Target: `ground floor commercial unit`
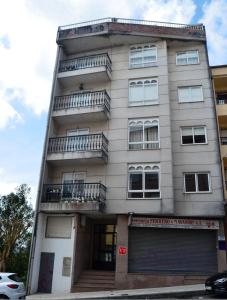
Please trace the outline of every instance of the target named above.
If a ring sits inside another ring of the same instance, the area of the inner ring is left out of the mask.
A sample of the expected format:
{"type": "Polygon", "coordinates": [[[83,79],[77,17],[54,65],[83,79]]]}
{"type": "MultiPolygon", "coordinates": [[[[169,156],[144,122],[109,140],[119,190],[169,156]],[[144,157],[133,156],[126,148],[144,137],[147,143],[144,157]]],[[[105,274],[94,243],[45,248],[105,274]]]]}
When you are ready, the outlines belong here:
{"type": "Polygon", "coordinates": [[[202,282],[208,276],[226,267],[226,255],[219,245],[220,238],[223,234],[223,224],[222,219],[170,217],[157,217],[131,214],[125,215],[108,215],[58,214],[49,214],[41,212],[38,217],[37,236],[34,245],[34,254],[31,258],[31,264],[29,286],[29,293],[43,292],[66,293],[80,291],[97,287],[97,280],[102,285],[103,289],[126,289],[178,285],[202,282]]]}

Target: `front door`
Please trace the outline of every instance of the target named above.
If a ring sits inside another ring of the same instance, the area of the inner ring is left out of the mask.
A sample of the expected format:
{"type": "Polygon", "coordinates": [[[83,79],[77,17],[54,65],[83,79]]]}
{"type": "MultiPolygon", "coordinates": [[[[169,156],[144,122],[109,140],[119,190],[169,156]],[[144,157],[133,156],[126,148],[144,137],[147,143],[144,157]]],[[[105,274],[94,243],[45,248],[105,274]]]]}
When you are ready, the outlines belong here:
{"type": "Polygon", "coordinates": [[[93,258],[93,268],[99,270],[115,270],[116,252],[116,225],[96,224],[94,226],[94,237],[93,258]]]}
{"type": "Polygon", "coordinates": [[[38,292],[43,293],[51,293],[52,287],[53,272],[54,264],[54,259],[55,253],[41,252],[40,268],[39,273],[38,288],[38,292]]]}

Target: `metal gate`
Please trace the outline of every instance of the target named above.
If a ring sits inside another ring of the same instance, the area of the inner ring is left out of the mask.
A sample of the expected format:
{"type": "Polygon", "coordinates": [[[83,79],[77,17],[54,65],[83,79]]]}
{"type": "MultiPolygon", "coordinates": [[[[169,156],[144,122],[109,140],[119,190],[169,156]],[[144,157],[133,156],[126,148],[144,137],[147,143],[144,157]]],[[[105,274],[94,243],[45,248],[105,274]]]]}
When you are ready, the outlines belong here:
{"type": "Polygon", "coordinates": [[[216,237],[216,231],[214,230],[183,229],[137,228],[129,228],[129,257],[128,266],[129,272],[169,273],[170,274],[191,274],[206,275],[217,271],[217,260],[216,237]]]}

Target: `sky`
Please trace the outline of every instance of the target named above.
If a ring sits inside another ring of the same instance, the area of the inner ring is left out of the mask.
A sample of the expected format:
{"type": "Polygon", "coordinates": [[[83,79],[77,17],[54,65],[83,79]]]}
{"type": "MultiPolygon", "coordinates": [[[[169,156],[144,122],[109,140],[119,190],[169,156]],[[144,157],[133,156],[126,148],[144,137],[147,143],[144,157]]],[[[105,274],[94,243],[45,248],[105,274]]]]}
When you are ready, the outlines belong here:
{"type": "Polygon", "coordinates": [[[209,58],[211,65],[227,64],[227,0],[104,0],[0,0],[0,195],[4,195],[14,191],[15,187],[26,182],[31,188],[31,202],[35,204],[47,119],[47,115],[50,99],[51,87],[56,51],[56,35],[58,26],[70,24],[107,17],[118,17],[190,24],[205,23],[208,42],[209,58]]]}

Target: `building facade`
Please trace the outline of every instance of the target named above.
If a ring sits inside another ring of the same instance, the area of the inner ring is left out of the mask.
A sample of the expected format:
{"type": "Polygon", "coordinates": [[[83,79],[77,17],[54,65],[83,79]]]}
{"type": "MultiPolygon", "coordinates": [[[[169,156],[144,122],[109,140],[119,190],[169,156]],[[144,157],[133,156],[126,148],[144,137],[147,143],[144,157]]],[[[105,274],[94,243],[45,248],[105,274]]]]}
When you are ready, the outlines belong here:
{"type": "Polygon", "coordinates": [[[223,233],[224,202],[214,98],[208,64],[205,29],[202,25],[187,25],[129,20],[112,18],[60,27],[57,36],[58,47],[42,166],[41,171],[36,213],[36,223],[30,260],[28,292],[64,292],[106,289],[120,289],[150,287],[201,282],[208,275],[226,267],[225,252],[218,248],[218,239],[223,233]]]}
{"type": "Polygon", "coordinates": [[[227,199],[227,65],[219,65],[217,66],[212,66],[211,69],[213,83],[214,93],[215,91],[216,109],[217,119],[218,123],[220,146],[221,160],[222,172],[224,192],[225,206],[225,219],[224,226],[225,236],[223,235],[220,241],[223,249],[227,249],[226,245],[227,237],[227,205],[226,207],[227,199]]]}

